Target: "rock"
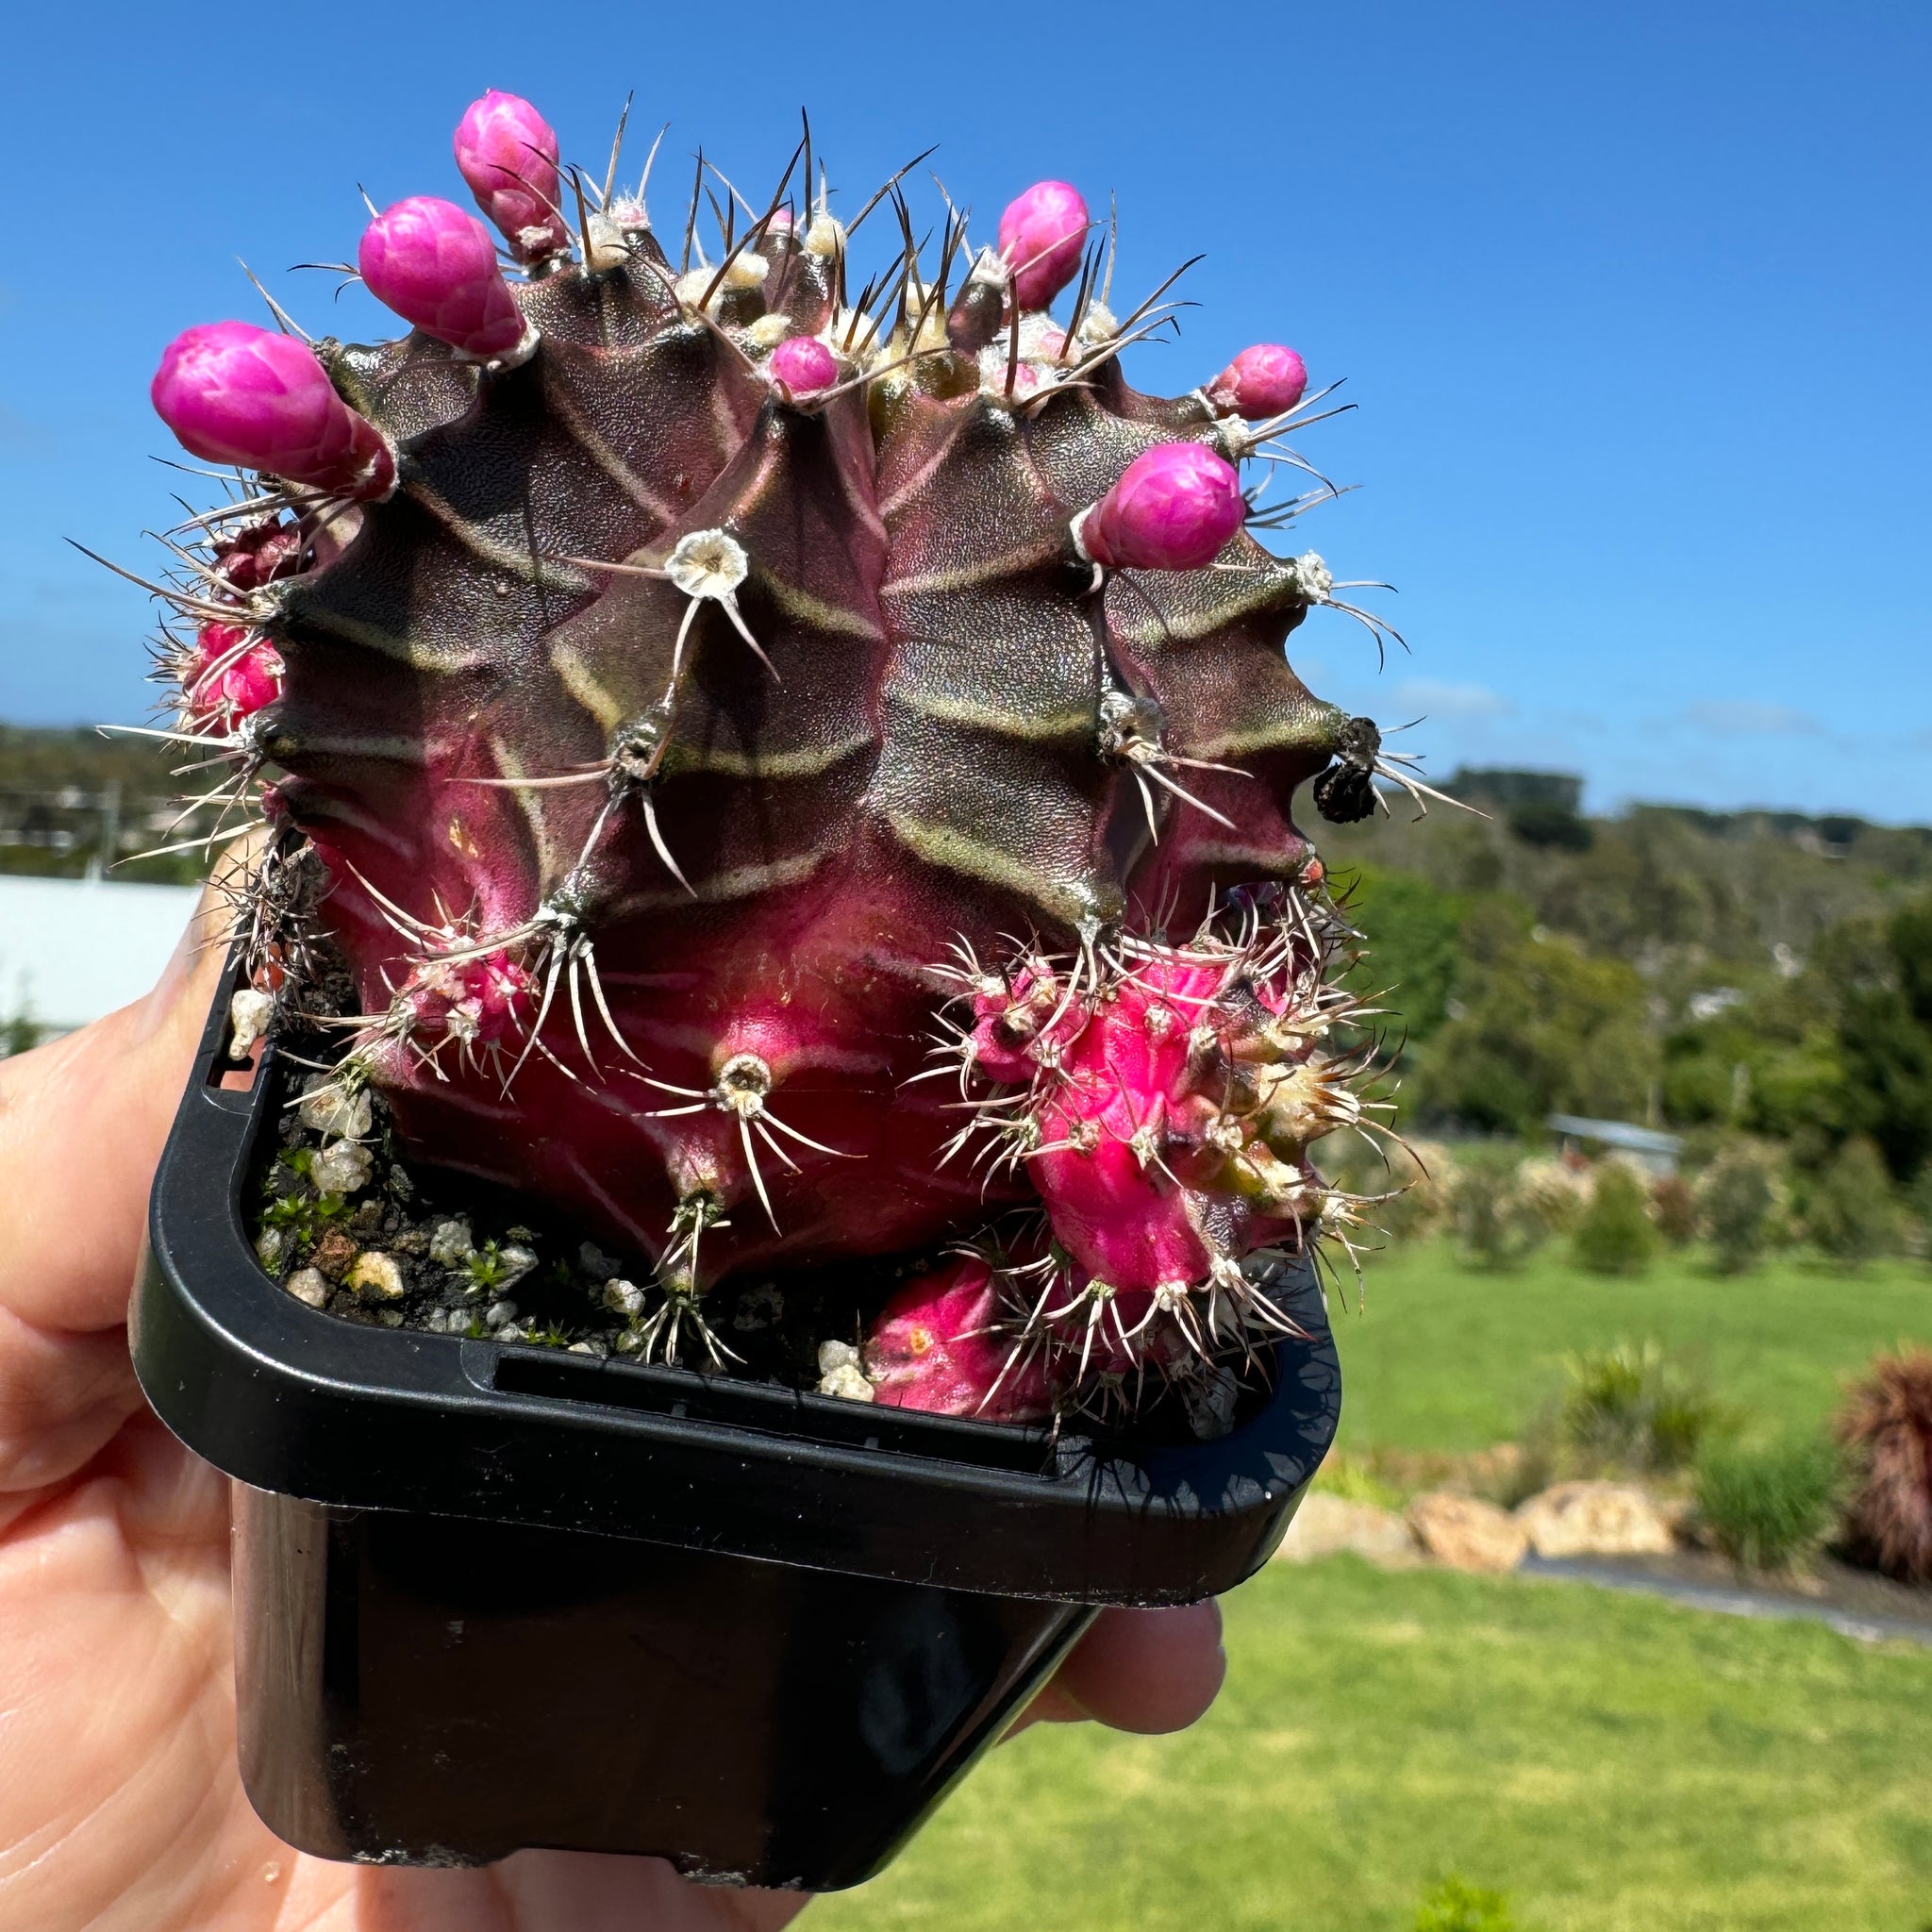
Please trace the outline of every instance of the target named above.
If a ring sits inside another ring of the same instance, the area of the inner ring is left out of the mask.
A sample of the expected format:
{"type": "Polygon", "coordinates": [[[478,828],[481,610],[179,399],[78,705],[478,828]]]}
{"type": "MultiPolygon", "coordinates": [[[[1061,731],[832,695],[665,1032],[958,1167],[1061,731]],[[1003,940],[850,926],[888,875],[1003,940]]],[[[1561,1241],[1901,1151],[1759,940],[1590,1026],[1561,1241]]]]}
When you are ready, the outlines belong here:
{"type": "Polygon", "coordinates": [[[1529,1540],[1523,1526],[1498,1507],[1443,1490],[1415,1497],[1407,1511],[1407,1522],[1427,1555],[1449,1567],[1469,1572],[1500,1572],[1513,1569],[1526,1553],[1529,1540]]]}
{"type": "Polygon", "coordinates": [[[641,1312],[645,1305],[645,1292],[635,1284],[620,1277],[613,1277],[605,1283],[601,1298],[605,1307],[612,1312],[630,1320],[641,1312]]]}
{"type": "Polygon", "coordinates": [[[312,1307],[321,1308],[325,1306],[331,1291],[329,1282],[318,1269],[311,1266],[296,1270],[286,1283],[287,1291],[300,1301],[312,1307]]]}
{"type": "Polygon", "coordinates": [[[374,1124],[371,1098],[366,1089],[349,1094],[327,1074],[311,1074],[298,1110],[301,1124],[328,1140],[360,1140],[368,1136],[374,1124]]]}
{"type": "Polygon", "coordinates": [[[1624,1556],[1671,1553],[1675,1542],[1670,1515],[1639,1486],[1607,1481],[1572,1481],[1556,1485],[1526,1500],[1514,1514],[1539,1557],[1555,1558],[1587,1556],[1624,1556]]]}
{"type": "Polygon", "coordinates": [[[439,1222],[430,1234],[428,1256],[433,1262],[447,1268],[460,1267],[475,1252],[471,1225],[467,1218],[458,1217],[439,1222]]]}
{"type": "Polygon", "coordinates": [[[371,1249],[357,1255],[343,1277],[343,1285],[359,1295],[368,1295],[390,1299],[398,1298],[406,1292],[406,1286],[398,1264],[389,1254],[371,1249]]]}
{"type": "Polygon", "coordinates": [[[841,1341],[826,1341],[820,1345],[817,1357],[821,1374],[818,1390],[819,1394],[863,1402],[874,1401],[874,1389],[862,1369],[858,1349],[853,1344],[841,1341]]]}
{"type": "Polygon", "coordinates": [[[1278,1561],[1304,1562],[1339,1553],[1352,1553],[1386,1568],[1409,1567],[1421,1562],[1421,1556],[1408,1525],[1399,1514],[1319,1491],[1306,1495],[1275,1555],[1278,1561]]]}
{"type": "Polygon", "coordinates": [[[595,1280],[607,1281],[620,1273],[621,1264],[604,1253],[593,1243],[587,1241],[581,1243],[579,1251],[579,1267],[595,1280]]]}
{"type": "Polygon", "coordinates": [[[874,1401],[874,1389],[861,1369],[854,1362],[841,1362],[822,1375],[817,1391],[823,1395],[868,1403],[874,1401]]]}
{"type": "Polygon", "coordinates": [[[292,1238],[286,1228],[272,1225],[262,1228],[255,1243],[257,1256],[266,1272],[278,1274],[288,1257],[292,1238]]]}
{"type": "Polygon", "coordinates": [[[227,1056],[232,1062],[242,1063],[248,1059],[256,1043],[263,1037],[275,1007],[274,994],[253,989],[242,989],[231,996],[229,1014],[231,1033],[227,1056]]]}
{"type": "Polygon", "coordinates": [[[357,1141],[337,1141],[313,1160],[309,1172],[311,1182],[322,1192],[347,1195],[358,1191],[369,1183],[373,1159],[368,1149],[357,1141]]]}
{"type": "Polygon", "coordinates": [[[539,1256],[529,1247],[509,1241],[500,1248],[497,1255],[498,1268],[497,1288],[507,1290],[533,1271],[539,1264],[539,1256]]]}
{"type": "Polygon", "coordinates": [[[518,1312],[517,1304],[504,1298],[491,1304],[485,1310],[483,1319],[486,1326],[493,1331],[500,1331],[508,1324],[512,1323],[518,1312]]]}
{"type": "Polygon", "coordinates": [[[821,1343],[817,1353],[817,1361],[822,1376],[829,1375],[840,1367],[858,1367],[860,1362],[859,1351],[854,1344],[841,1341],[827,1341],[821,1343]]]}

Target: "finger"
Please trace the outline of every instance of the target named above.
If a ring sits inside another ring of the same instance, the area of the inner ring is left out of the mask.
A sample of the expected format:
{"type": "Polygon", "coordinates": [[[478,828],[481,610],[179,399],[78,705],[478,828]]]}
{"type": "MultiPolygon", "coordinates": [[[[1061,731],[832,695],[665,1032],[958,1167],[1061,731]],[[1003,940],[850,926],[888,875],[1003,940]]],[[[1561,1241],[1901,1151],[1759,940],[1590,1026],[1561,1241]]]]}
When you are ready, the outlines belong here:
{"type": "Polygon", "coordinates": [[[1212,1600],[1176,1608],[1105,1609],[1013,1730],[1035,1722],[1097,1721],[1117,1729],[1157,1735],[1186,1727],[1208,1709],[1226,1674],[1219,1606],[1212,1600]]]}
{"type": "Polygon", "coordinates": [[[159,983],[148,996],[48,1045],[0,1062],[0,1307],[31,1326],[58,1334],[103,1330],[124,1322],[152,1175],[175,1111],[221,965],[219,902],[207,894],[159,983]]]}

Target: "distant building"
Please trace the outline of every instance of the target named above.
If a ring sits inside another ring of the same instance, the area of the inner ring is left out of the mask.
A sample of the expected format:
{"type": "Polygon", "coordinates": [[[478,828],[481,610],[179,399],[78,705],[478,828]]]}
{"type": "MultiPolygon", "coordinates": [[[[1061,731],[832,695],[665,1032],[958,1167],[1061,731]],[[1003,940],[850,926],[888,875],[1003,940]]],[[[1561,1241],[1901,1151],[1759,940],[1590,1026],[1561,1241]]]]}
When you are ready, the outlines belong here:
{"type": "Polygon", "coordinates": [[[1552,1113],[1547,1119],[1547,1126],[1563,1137],[1566,1150],[1576,1141],[1626,1154],[1650,1172],[1662,1176],[1674,1174],[1683,1141],[1680,1136],[1626,1123],[1552,1113]]]}
{"type": "Polygon", "coordinates": [[[155,983],[181,936],[200,896],[196,888],[0,874],[0,1022],[25,1016],[51,1033],[70,1031],[141,996],[155,983]]]}

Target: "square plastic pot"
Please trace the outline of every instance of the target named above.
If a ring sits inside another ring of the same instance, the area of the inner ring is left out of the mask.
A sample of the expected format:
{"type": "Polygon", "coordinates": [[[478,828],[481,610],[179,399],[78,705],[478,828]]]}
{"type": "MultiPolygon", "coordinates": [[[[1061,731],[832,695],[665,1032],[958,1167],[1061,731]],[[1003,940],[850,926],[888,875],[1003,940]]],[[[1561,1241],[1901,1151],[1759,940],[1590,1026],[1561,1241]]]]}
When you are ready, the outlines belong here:
{"type": "Polygon", "coordinates": [[[488,1862],[526,1845],[656,1855],[702,1880],[813,1890],[852,1886],[877,1871],[1042,1683],[1100,1605],[1182,1604],[1226,1591],[1268,1559],[1334,1436],[1341,1379],[1320,1291],[1306,1273],[1285,1290],[1308,1340],[1277,1345],[1270,1391],[1217,1441],[1158,1445],[930,1417],[696,1373],[344,1322],[296,1302],[258,1265],[242,1205],[275,1141],[286,1083],[272,1048],[246,1085],[224,1062],[232,966],[220,990],[157,1179],[131,1324],[135,1365],[150,1403],[181,1441],[233,1478],[241,1771],[255,1808],[283,1840],[326,1857],[431,1864],[488,1862]]]}

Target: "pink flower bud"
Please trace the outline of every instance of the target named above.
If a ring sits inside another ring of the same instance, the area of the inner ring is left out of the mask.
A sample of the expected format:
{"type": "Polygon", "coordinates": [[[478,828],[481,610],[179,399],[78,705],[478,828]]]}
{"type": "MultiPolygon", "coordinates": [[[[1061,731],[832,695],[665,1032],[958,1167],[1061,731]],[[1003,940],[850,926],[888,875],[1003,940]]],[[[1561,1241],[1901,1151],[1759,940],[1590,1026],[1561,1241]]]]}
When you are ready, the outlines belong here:
{"type": "Polygon", "coordinates": [[[242,625],[212,622],[200,627],[188,680],[189,701],[194,711],[204,714],[225,714],[234,720],[252,716],[279,695],[284,666],[278,653],[263,639],[249,642],[251,632],[242,625]]]}
{"type": "Polygon", "coordinates": [[[215,566],[219,574],[239,591],[252,591],[299,569],[303,538],[297,525],[273,517],[246,527],[215,544],[215,566]]]}
{"type": "Polygon", "coordinates": [[[408,322],[475,359],[487,360],[513,350],[525,336],[525,321],[497,266],[494,245],[485,225],[452,204],[436,197],[416,196],[395,204],[372,222],[361,239],[358,264],[373,294],[408,322]]]}
{"type": "Polygon", "coordinates": [[[1206,393],[1219,415],[1237,414],[1247,420],[1257,420],[1284,413],[1297,406],[1307,389],[1307,374],[1302,357],[1292,349],[1279,344],[1257,344],[1241,351],[1208,388],[1206,393]]]}
{"type": "Polygon", "coordinates": [[[766,366],[767,378],[790,399],[804,400],[836,387],[839,376],[838,365],[830,351],[815,337],[804,336],[786,339],[774,348],[766,366]]]}
{"type": "Polygon", "coordinates": [[[1112,490],[1078,522],[1078,541],[1088,558],[1109,567],[1170,570],[1195,569],[1209,563],[1244,521],[1246,507],[1236,470],[1221,457],[1198,443],[1179,442],[1152,447],[1131,463],[1112,490]]]}
{"type": "Polygon", "coordinates": [[[1019,308],[1043,308],[1078,271],[1090,221],[1087,205],[1077,191],[1067,183],[1050,180],[1035,184],[1007,207],[998,228],[1001,254],[1013,272],[1014,301],[1019,308]]]}
{"type": "Polygon", "coordinates": [[[453,139],[456,163],[484,212],[503,233],[518,261],[536,261],[568,247],[568,229],[558,208],[560,204],[557,135],[533,106],[520,97],[491,90],[466,110],[453,139]]]}
{"type": "Polygon", "coordinates": [[[394,458],[379,430],[342,403],[310,347],[296,340],[236,321],[191,327],[170,343],[150,388],[155,409],[190,453],[212,462],[265,471],[300,484],[358,498],[383,497],[394,484],[394,458]]]}

